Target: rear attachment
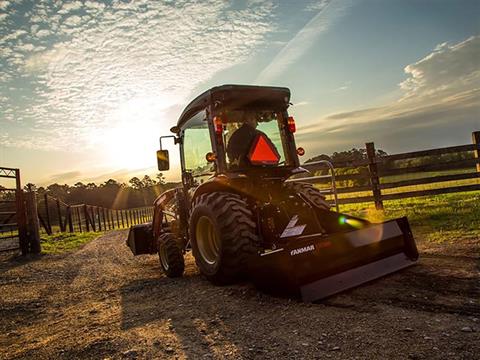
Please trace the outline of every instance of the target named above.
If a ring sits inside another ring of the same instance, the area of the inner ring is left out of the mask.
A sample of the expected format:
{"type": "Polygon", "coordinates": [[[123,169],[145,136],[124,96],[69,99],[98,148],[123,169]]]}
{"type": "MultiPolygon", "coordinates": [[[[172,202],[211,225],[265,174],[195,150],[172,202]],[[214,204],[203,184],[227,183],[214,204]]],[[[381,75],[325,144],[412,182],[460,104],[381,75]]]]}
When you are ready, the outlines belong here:
{"type": "Polygon", "coordinates": [[[249,264],[249,269],[253,282],[260,288],[270,293],[300,296],[304,302],[319,300],[394,272],[414,264],[418,258],[418,252],[406,217],[379,224],[372,224],[360,230],[333,234],[326,236],[319,234],[303,236],[293,239],[284,248],[264,253],[252,259],[249,264]]]}

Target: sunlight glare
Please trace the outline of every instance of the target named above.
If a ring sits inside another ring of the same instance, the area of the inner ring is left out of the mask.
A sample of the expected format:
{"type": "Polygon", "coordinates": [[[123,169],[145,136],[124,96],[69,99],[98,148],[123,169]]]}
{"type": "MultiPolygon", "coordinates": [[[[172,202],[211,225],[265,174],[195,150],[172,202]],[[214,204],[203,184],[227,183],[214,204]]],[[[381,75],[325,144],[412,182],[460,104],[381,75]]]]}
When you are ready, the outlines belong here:
{"type": "Polygon", "coordinates": [[[158,141],[160,134],[169,131],[160,124],[165,124],[164,113],[164,109],[174,104],[173,100],[167,97],[161,99],[144,97],[146,98],[134,98],[119,107],[116,111],[111,114],[111,122],[114,126],[104,132],[101,139],[97,139],[105,150],[108,165],[115,168],[137,169],[142,168],[151,168],[155,172],[156,164],[156,157],[155,153],[159,146],[158,141]]]}

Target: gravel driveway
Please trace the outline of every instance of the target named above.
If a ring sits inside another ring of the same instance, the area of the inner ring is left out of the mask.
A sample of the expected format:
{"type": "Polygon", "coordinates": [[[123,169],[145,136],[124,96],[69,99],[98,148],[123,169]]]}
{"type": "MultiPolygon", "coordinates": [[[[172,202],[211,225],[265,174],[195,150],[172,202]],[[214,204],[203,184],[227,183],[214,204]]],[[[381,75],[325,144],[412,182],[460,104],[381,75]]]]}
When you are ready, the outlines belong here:
{"type": "Polygon", "coordinates": [[[333,358],[338,359],[480,359],[480,283],[479,268],[480,240],[471,238],[455,244],[428,246],[419,241],[421,259],[418,265],[317,304],[304,304],[294,300],[272,297],[258,292],[248,283],[225,287],[213,287],[199,275],[191,255],[187,256],[186,275],[180,279],[169,279],[162,274],[156,256],[133,257],[125,245],[126,231],[112,231],[73,253],[60,255],[47,255],[28,260],[4,260],[0,262],[0,359],[32,358],[39,359],[107,358],[154,359],[162,358],[293,359],[333,358]]]}

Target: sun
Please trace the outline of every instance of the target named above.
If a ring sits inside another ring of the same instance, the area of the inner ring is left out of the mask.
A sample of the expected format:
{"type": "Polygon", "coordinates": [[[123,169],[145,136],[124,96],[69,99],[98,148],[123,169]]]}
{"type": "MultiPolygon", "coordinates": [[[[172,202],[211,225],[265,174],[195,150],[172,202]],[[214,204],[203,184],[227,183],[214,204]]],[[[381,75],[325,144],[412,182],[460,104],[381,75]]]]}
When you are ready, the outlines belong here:
{"type": "MultiPolygon", "coordinates": [[[[166,109],[177,103],[173,98],[167,96],[162,98],[156,97],[137,97],[118,105],[107,117],[107,124],[111,124],[110,127],[94,131],[90,137],[90,144],[99,153],[97,165],[113,170],[142,170],[153,173],[157,171],[156,152],[159,148],[159,136],[164,135],[170,135],[169,129],[174,123],[167,117],[166,109]]],[[[178,161],[174,159],[171,166],[176,167],[178,161]]],[[[177,148],[172,146],[171,151],[178,152],[177,148]]]]}
{"type": "Polygon", "coordinates": [[[156,162],[155,151],[157,150],[158,134],[158,126],[149,122],[142,121],[138,121],[130,124],[121,124],[109,130],[106,134],[103,144],[105,148],[108,161],[110,166],[114,168],[134,169],[156,167],[156,162]]]}
{"type": "Polygon", "coordinates": [[[120,168],[125,169],[156,168],[156,150],[159,148],[158,141],[160,134],[165,132],[167,127],[163,110],[169,103],[165,101],[161,102],[156,98],[143,97],[132,99],[119,106],[110,116],[112,127],[104,132],[101,142],[104,149],[109,166],[116,169],[120,168]]]}

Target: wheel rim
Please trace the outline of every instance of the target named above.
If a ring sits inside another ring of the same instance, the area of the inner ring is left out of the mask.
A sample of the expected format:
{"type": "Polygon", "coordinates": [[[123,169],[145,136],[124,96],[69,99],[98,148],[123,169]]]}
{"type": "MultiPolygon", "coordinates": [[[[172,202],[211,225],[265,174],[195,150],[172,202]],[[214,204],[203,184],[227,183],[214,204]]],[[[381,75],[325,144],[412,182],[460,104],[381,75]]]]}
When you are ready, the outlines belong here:
{"type": "Polygon", "coordinates": [[[169,270],[168,259],[166,248],[163,244],[161,244],[159,250],[160,260],[165,270],[169,270]]]}
{"type": "Polygon", "coordinates": [[[198,221],[196,227],[196,240],[199,252],[204,261],[211,265],[215,264],[218,260],[220,249],[220,241],[217,235],[214,224],[209,217],[205,216],[201,216],[198,221]]]}

